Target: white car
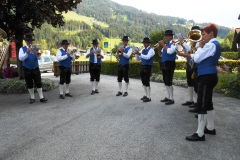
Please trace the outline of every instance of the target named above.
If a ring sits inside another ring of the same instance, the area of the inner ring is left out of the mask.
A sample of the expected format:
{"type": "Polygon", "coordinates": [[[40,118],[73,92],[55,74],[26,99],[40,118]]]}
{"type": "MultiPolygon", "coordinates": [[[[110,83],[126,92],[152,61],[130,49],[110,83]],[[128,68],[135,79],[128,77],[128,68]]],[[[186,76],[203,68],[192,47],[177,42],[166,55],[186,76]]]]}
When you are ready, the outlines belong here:
{"type": "Polygon", "coordinates": [[[42,72],[53,71],[53,62],[54,62],[52,58],[50,57],[52,56],[41,56],[39,60],[38,59],[39,67],[40,71],[42,72]]]}

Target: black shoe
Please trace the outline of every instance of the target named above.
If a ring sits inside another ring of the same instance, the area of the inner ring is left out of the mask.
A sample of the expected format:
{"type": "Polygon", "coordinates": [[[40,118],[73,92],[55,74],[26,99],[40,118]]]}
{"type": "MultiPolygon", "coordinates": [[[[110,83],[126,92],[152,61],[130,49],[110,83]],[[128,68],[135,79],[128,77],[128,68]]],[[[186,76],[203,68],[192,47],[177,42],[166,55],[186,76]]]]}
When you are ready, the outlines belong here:
{"type": "Polygon", "coordinates": [[[197,103],[192,103],[194,104],[189,105],[189,108],[196,108],[197,107],[197,103]]]}
{"type": "Polygon", "coordinates": [[[188,106],[194,104],[194,102],[187,101],[181,105],[185,106],[188,106]]]}
{"type": "Polygon", "coordinates": [[[204,134],[216,135],[216,130],[215,129],[211,130],[210,129],[209,131],[205,125],[204,134]]]}
{"type": "Polygon", "coordinates": [[[119,92],[115,95],[117,96],[121,96],[122,94],[122,92],[119,92]]]}
{"type": "Polygon", "coordinates": [[[201,137],[199,137],[197,133],[192,134],[194,135],[188,136],[187,135],[186,140],[191,141],[205,141],[205,135],[204,135],[201,137]]]}
{"type": "Polygon", "coordinates": [[[128,96],[128,92],[124,92],[123,97],[124,97],[128,96]]]}
{"type": "Polygon", "coordinates": [[[93,91],[92,89],[91,95],[94,95],[95,93],[94,89],[93,91]]]}
{"type": "Polygon", "coordinates": [[[95,93],[97,93],[98,95],[99,92],[97,88],[95,91],[95,93]]]}
{"type": "Polygon", "coordinates": [[[196,113],[195,118],[198,118],[198,114],[197,115],[196,113]]]}
{"type": "Polygon", "coordinates": [[[148,98],[143,99],[143,102],[150,102],[151,100],[151,98],[146,97],[148,98]]]}
{"type": "Polygon", "coordinates": [[[31,104],[35,102],[35,99],[30,99],[29,102],[29,104],[31,104]]]}
{"type": "Polygon", "coordinates": [[[40,102],[46,103],[48,101],[44,96],[41,100],[40,98],[40,102]]]}
{"type": "Polygon", "coordinates": [[[197,106],[196,108],[189,110],[189,112],[194,113],[198,113],[198,111],[197,106]]]}
{"type": "Polygon", "coordinates": [[[74,96],[70,93],[66,93],[65,96],[68,97],[72,97],[74,96]]]}
{"type": "Polygon", "coordinates": [[[169,99],[165,104],[166,105],[170,105],[175,103],[174,100],[169,99]]]}
{"type": "Polygon", "coordinates": [[[61,93],[59,97],[61,99],[65,99],[65,98],[61,93]]]}
{"type": "Polygon", "coordinates": [[[168,102],[169,99],[165,97],[166,98],[160,101],[161,102],[168,102]]]}
{"type": "Polygon", "coordinates": [[[148,97],[144,96],[140,99],[143,100],[147,98],[148,97]]]}

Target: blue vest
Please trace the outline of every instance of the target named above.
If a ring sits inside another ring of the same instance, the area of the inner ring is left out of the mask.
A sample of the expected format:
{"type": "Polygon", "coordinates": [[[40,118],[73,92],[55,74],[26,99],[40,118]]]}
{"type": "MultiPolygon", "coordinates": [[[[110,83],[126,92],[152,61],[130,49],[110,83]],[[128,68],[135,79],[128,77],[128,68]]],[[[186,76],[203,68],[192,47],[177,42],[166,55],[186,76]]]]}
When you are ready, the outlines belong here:
{"type": "MultiPolygon", "coordinates": [[[[91,54],[90,57],[90,61],[89,59],[90,63],[94,63],[95,54],[91,54]]],[[[97,64],[100,65],[102,64],[102,59],[97,57],[97,64]]],[[[90,53],[93,49],[92,47],[90,50],[90,53]]]]}
{"type": "MultiPolygon", "coordinates": [[[[119,64],[121,65],[125,65],[130,63],[130,59],[125,57],[122,55],[120,55],[120,59],[119,64]]],[[[128,47],[124,49],[124,53],[128,53],[128,52],[130,48],[131,47],[128,47]]]]}
{"type": "Polygon", "coordinates": [[[217,66],[219,58],[221,54],[221,49],[220,45],[218,41],[214,41],[211,43],[214,43],[216,47],[216,53],[212,56],[209,57],[205,59],[201,62],[198,65],[198,76],[210,74],[216,74],[217,72],[216,66],[217,66]]]}
{"type": "MultiPolygon", "coordinates": [[[[168,54],[166,50],[164,49],[163,48],[162,57],[162,62],[171,61],[175,61],[176,57],[176,52],[172,54],[168,54]]],[[[167,46],[169,48],[171,48],[172,43],[168,43],[167,46]]]]}
{"type": "MultiPolygon", "coordinates": [[[[22,65],[26,68],[29,69],[34,69],[38,67],[39,66],[38,62],[38,58],[37,58],[36,54],[29,53],[27,58],[24,60],[22,65]]],[[[22,48],[24,53],[26,53],[27,49],[27,47],[25,46],[23,47],[22,48]]]]}
{"type": "MultiPolygon", "coordinates": [[[[59,61],[59,66],[63,66],[67,68],[71,68],[72,62],[72,58],[69,54],[68,56],[65,60],[59,61]]],[[[60,49],[61,53],[62,51],[62,56],[66,55],[67,54],[65,50],[64,49],[60,49]]]]}
{"type": "MultiPolygon", "coordinates": [[[[154,56],[152,57],[148,60],[146,60],[142,58],[141,61],[141,65],[148,65],[152,66],[153,64],[154,56]]],[[[151,48],[152,47],[148,47],[148,49],[144,49],[142,52],[143,55],[147,55],[151,48]]]]}

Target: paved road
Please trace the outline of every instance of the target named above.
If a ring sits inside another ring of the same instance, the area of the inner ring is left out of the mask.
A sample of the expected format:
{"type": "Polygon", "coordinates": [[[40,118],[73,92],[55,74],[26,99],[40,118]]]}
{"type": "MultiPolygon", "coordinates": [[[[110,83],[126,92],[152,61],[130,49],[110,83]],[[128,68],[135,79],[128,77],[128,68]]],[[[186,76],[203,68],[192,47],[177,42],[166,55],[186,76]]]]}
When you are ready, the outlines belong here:
{"type": "MultiPolygon", "coordinates": [[[[110,76],[102,76],[102,80],[99,86],[100,94],[96,95],[90,96],[90,91],[89,74],[82,74],[73,76],[71,91],[74,97],[63,100],[58,99],[58,88],[44,94],[50,101],[45,104],[41,104],[38,100],[32,105],[28,104],[29,94],[23,94],[19,95],[13,94],[0,94],[0,160],[73,160],[98,159],[103,160],[108,159],[112,160],[119,159],[127,160],[138,159],[151,159],[155,160],[170,159],[197,159],[201,160],[212,159],[220,159],[224,160],[235,159],[240,159],[240,105],[240,100],[224,97],[218,94],[214,94],[214,102],[216,110],[216,126],[217,136],[206,135],[206,142],[189,142],[185,140],[185,136],[191,134],[196,131],[197,121],[193,114],[188,112],[188,108],[179,105],[186,100],[187,92],[187,88],[174,87],[175,104],[171,106],[166,106],[158,101],[165,96],[165,90],[162,83],[151,83],[152,87],[152,102],[148,103],[144,103],[139,100],[142,96],[143,90],[140,80],[136,79],[130,79],[129,97],[116,97],[117,87],[116,77],[110,76]]],[[[51,74],[46,74],[42,77],[48,77],[58,82],[58,78],[53,77],[51,74]]]]}

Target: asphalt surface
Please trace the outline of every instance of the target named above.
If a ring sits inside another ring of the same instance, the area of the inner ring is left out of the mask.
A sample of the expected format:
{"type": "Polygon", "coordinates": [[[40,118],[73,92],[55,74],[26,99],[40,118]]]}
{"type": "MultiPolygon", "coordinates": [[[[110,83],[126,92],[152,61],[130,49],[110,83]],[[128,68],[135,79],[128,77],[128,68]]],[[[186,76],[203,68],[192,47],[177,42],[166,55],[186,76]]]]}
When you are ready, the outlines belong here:
{"type": "MultiPolygon", "coordinates": [[[[180,105],[187,100],[187,89],[180,87],[174,87],[174,92],[175,104],[170,106],[166,106],[158,100],[165,97],[166,92],[162,83],[151,83],[152,93],[152,101],[148,103],[143,103],[140,99],[143,95],[143,89],[139,79],[130,79],[129,93],[129,97],[115,97],[118,90],[116,77],[112,76],[101,75],[101,82],[99,85],[99,94],[90,96],[91,88],[89,81],[89,74],[81,74],[79,75],[73,75],[70,91],[75,97],[62,100],[58,99],[59,93],[58,88],[48,92],[44,92],[44,96],[49,100],[46,104],[40,103],[36,92],[36,101],[33,105],[28,104],[29,94],[0,94],[0,160],[88,160],[96,159],[103,160],[108,159],[113,160],[117,159],[128,160],[140,159],[147,160],[171,160],[190,159],[209,160],[217,159],[221,160],[240,159],[240,100],[221,96],[218,94],[214,94],[214,106],[216,110],[215,127],[217,132],[217,136],[206,135],[206,142],[190,142],[185,140],[185,137],[194,133],[197,128],[197,120],[192,113],[187,112],[189,108],[180,105]]],[[[59,78],[54,77],[51,73],[42,75],[42,77],[53,79],[57,84],[59,78]]]]}

